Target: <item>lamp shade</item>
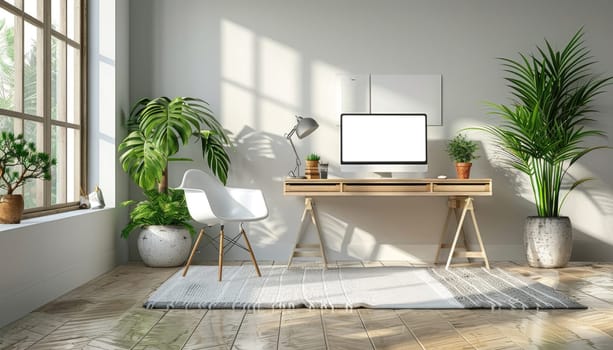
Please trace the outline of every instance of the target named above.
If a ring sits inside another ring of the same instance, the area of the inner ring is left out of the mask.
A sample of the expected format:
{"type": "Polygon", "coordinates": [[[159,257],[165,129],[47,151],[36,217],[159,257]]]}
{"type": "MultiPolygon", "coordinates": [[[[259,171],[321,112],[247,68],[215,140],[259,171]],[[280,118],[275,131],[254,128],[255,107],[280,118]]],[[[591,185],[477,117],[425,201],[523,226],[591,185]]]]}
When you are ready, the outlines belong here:
{"type": "Polygon", "coordinates": [[[308,118],[298,117],[298,122],[296,128],[296,134],[299,139],[301,139],[309,135],[319,127],[318,123],[312,118],[306,117],[308,118]]]}

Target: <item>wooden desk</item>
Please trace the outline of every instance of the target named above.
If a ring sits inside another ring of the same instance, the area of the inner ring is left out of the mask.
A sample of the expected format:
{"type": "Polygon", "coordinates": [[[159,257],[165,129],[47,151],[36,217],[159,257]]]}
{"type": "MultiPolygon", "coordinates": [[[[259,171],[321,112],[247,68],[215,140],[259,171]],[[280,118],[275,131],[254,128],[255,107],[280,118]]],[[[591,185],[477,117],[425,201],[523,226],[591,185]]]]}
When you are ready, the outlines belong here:
{"type": "Polygon", "coordinates": [[[288,263],[289,268],[295,257],[320,257],[323,261],[323,265],[327,268],[327,262],[321,229],[318,222],[316,207],[314,201],[314,197],[389,196],[414,196],[418,197],[435,196],[441,196],[448,197],[448,211],[434,261],[438,262],[441,249],[450,248],[445,268],[449,268],[453,257],[480,258],[484,260],[485,265],[489,270],[489,263],[481,237],[474,211],[473,197],[480,196],[492,196],[492,179],[380,179],[287,179],[284,183],[284,196],[305,196],[305,206],[295,244],[288,263]],[[476,251],[468,251],[463,226],[467,212],[470,212],[480,250],[476,251]],[[309,215],[317,233],[319,244],[302,244],[301,240],[308,223],[309,215]],[[451,244],[445,243],[446,232],[449,227],[452,213],[455,215],[457,228],[451,244]],[[464,251],[457,251],[459,236],[463,235],[464,251]]]}

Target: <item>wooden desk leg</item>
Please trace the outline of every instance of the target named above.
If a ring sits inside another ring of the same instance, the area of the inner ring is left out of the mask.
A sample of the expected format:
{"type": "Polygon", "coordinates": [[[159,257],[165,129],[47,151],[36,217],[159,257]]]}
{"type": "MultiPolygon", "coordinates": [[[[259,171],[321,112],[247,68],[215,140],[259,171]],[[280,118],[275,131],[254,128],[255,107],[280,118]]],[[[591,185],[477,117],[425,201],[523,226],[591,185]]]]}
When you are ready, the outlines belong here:
{"type": "Polygon", "coordinates": [[[287,267],[290,268],[294,257],[304,256],[313,257],[321,256],[323,263],[323,268],[327,270],[327,259],[325,253],[325,247],[323,243],[323,238],[317,217],[317,214],[314,202],[311,197],[305,197],[305,206],[295,244],[289,258],[287,267]],[[307,215],[311,216],[311,220],[317,232],[317,237],[319,241],[319,245],[304,245],[300,244],[308,223],[307,219],[307,215]],[[318,248],[318,252],[313,251],[318,248]]]}
{"type": "Polygon", "coordinates": [[[457,255],[461,257],[472,258],[480,258],[484,259],[484,262],[487,269],[491,269],[482,240],[474,211],[473,199],[470,197],[466,197],[465,202],[460,219],[458,225],[447,261],[445,269],[448,269],[455,254],[455,250],[457,242],[463,226],[467,211],[470,211],[472,221],[475,229],[475,233],[480,247],[480,251],[468,251],[468,246],[466,252],[457,255]]]}
{"type": "Polygon", "coordinates": [[[447,215],[442,232],[440,236],[439,244],[438,244],[434,260],[434,264],[437,264],[440,257],[441,248],[443,247],[444,243],[446,240],[446,236],[449,225],[449,221],[451,220],[451,217],[453,209],[449,206],[447,215]]]}
{"type": "Polygon", "coordinates": [[[316,210],[315,205],[312,200],[310,200],[311,214],[312,223],[314,224],[318,237],[321,257],[323,261],[323,265],[324,269],[327,269],[327,258],[325,254],[325,249],[324,242],[319,222],[317,219],[317,214],[316,210]]]}
{"type": "Polygon", "coordinates": [[[480,247],[481,253],[485,263],[487,269],[489,270],[490,268],[489,262],[486,253],[482,240],[480,232],[474,211],[474,206],[471,211],[471,215],[473,222],[478,242],[480,247]]]}
{"type": "Polygon", "coordinates": [[[464,245],[464,249],[468,249],[468,244],[466,238],[466,234],[463,228],[459,223],[461,213],[459,209],[464,207],[465,197],[461,197],[453,196],[454,197],[449,197],[447,203],[448,207],[448,211],[444,226],[442,231],[436,253],[435,255],[434,264],[438,263],[440,256],[441,249],[451,248],[449,244],[446,244],[447,238],[447,229],[448,231],[452,214],[455,218],[456,227],[461,227],[460,233],[462,236],[464,245]]]}
{"type": "Polygon", "coordinates": [[[456,231],[449,254],[445,268],[446,269],[448,269],[454,254],[456,245],[460,234],[462,230],[462,226],[466,215],[466,211],[467,211],[472,198],[468,197],[464,206],[456,231]]]}

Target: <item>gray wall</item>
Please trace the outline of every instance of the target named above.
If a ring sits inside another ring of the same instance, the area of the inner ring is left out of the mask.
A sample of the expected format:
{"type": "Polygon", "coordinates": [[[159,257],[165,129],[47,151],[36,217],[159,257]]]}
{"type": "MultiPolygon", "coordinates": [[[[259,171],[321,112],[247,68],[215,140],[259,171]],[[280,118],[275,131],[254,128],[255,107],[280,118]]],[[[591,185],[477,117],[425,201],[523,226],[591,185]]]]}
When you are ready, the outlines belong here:
{"type": "MultiPolygon", "coordinates": [[[[285,261],[293,244],[302,208],[302,199],[282,196],[282,180],[293,164],[292,153],[283,135],[293,126],[293,115],[315,116],[321,127],[309,138],[296,142],[300,153],[316,152],[331,163],[331,175],[342,176],[338,167],[338,124],[339,102],[338,75],[352,73],[443,74],[443,126],[429,128],[430,176],[454,173],[443,146],[461,128],[494,122],[483,102],[509,102],[509,92],[504,83],[498,57],[517,57],[517,52],[530,52],[546,38],[561,46],[583,25],[588,46],[600,62],[595,69],[613,75],[613,48],[611,44],[613,1],[538,0],[509,1],[499,0],[425,0],[261,1],[135,0],[130,3],[130,94],[132,101],[144,96],[197,96],[209,101],[225,127],[232,133],[237,145],[232,157],[230,185],[263,188],[271,211],[268,220],[250,225],[250,233],[258,258],[285,261]]],[[[328,252],[333,259],[431,260],[446,211],[444,198],[329,198],[318,201],[328,252]]],[[[481,157],[475,163],[472,177],[494,178],[494,197],[476,199],[477,213],[489,255],[493,260],[522,259],[522,228],[524,217],[535,213],[526,180],[500,168],[490,142],[483,134],[469,133],[482,144],[481,157]]],[[[599,151],[577,164],[572,176],[590,175],[597,179],[572,194],[562,214],[571,216],[575,229],[575,260],[611,260],[613,239],[608,230],[612,223],[612,185],[611,152],[599,151]]],[[[611,92],[599,96],[597,126],[613,135],[611,92]]],[[[177,185],[184,168],[204,166],[201,160],[195,164],[174,164],[171,168],[171,185],[177,185]]],[[[198,158],[198,146],[185,150],[185,155],[198,158]]],[[[199,258],[214,257],[212,250],[205,249],[199,258]]],[[[233,251],[228,258],[246,258],[241,252],[233,251]]],[[[132,188],[130,193],[135,197],[139,190],[132,188]]]]}

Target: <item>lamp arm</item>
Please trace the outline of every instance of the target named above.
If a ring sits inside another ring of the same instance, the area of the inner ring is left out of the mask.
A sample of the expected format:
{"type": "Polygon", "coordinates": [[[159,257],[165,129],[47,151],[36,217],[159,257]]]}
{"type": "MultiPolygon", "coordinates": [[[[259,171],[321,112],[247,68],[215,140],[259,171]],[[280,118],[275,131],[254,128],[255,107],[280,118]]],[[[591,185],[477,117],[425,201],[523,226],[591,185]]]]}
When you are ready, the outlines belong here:
{"type": "Polygon", "coordinates": [[[288,175],[292,177],[298,177],[299,175],[299,168],[301,164],[300,158],[298,154],[294,144],[291,138],[291,134],[296,131],[295,130],[294,128],[287,137],[292,147],[294,153],[296,157],[296,164],[294,169],[289,171],[288,175]]]}

